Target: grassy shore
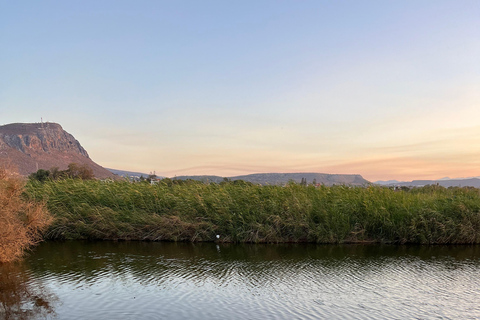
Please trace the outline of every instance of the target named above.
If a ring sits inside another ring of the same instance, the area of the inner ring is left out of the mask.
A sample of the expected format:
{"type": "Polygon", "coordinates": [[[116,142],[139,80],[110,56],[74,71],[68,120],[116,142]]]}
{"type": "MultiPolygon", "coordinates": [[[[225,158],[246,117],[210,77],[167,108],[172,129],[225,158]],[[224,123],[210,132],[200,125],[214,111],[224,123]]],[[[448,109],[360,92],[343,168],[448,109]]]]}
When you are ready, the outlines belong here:
{"type": "Polygon", "coordinates": [[[464,188],[446,188],[434,186],[402,191],[396,191],[382,187],[306,187],[295,184],[284,186],[259,186],[241,182],[231,182],[219,184],[205,184],[192,181],[178,184],[166,180],[155,185],[122,181],[107,183],[99,181],[65,180],[41,182],[29,181],[26,196],[31,200],[46,202],[55,219],[45,236],[50,239],[160,240],[183,241],[216,241],[216,235],[220,236],[218,241],[233,242],[271,242],[357,243],[362,242],[440,244],[480,244],[480,190],[464,188]]]}

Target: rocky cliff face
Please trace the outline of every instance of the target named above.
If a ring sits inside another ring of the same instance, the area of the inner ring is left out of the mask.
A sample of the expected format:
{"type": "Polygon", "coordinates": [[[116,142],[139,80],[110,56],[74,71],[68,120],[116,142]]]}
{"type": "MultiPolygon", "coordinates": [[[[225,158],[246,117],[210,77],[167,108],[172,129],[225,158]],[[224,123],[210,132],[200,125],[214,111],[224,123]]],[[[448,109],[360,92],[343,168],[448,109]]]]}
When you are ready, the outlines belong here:
{"type": "Polygon", "coordinates": [[[59,124],[53,123],[17,123],[0,126],[0,160],[8,162],[17,168],[20,174],[26,175],[41,169],[49,169],[53,167],[57,167],[61,170],[65,170],[69,163],[75,162],[81,164],[86,164],[93,169],[95,176],[100,178],[111,177],[111,173],[91,160],[87,152],[73,136],[64,130],[59,124]]]}
{"type": "Polygon", "coordinates": [[[53,151],[71,152],[77,154],[82,155],[89,158],[88,153],[72,135],[63,130],[63,129],[59,124],[53,123],[35,123],[31,124],[11,124],[0,127],[0,148],[2,147],[2,143],[7,145],[7,147],[14,148],[28,155],[45,152],[45,153],[49,153],[53,151]]]}

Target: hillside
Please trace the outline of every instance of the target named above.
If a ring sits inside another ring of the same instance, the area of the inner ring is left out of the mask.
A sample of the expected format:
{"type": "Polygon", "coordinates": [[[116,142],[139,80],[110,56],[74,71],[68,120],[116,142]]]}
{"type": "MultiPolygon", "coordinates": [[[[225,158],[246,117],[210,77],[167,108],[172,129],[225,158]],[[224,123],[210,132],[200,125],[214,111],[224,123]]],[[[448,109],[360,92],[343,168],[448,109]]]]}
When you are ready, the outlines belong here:
{"type": "MultiPolygon", "coordinates": [[[[208,182],[219,183],[223,181],[224,181],[225,177],[213,175],[193,175],[189,176],[176,176],[170,179],[177,180],[194,180],[203,182],[208,183],[208,182]]],[[[228,179],[234,180],[238,180],[239,179],[234,179],[234,177],[229,177],[228,179]]]]}
{"type": "Polygon", "coordinates": [[[416,187],[420,187],[428,185],[439,185],[445,187],[471,187],[480,188],[480,178],[475,178],[461,179],[450,179],[446,180],[442,179],[436,180],[415,180],[407,182],[389,181],[384,182],[380,180],[374,183],[387,186],[399,186],[416,187]]]}
{"type": "MultiPolygon", "coordinates": [[[[320,184],[328,186],[337,185],[351,185],[360,186],[370,184],[370,182],[364,179],[361,175],[351,174],[335,174],[313,173],[262,173],[258,174],[254,174],[228,177],[229,180],[242,180],[256,184],[269,185],[283,185],[292,180],[299,183],[305,178],[308,184],[310,184],[315,180],[317,184],[320,184]]],[[[202,181],[220,182],[225,178],[217,176],[180,176],[173,178],[181,180],[190,179],[202,181]]]]}
{"type": "MultiPolygon", "coordinates": [[[[122,170],[109,168],[105,168],[116,175],[120,177],[126,177],[132,179],[138,179],[143,176],[145,178],[146,178],[152,173],[137,172],[122,170]]],[[[159,176],[156,177],[159,178],[163,178],[165,177],[159,176]]]]}
{"type": "Polygon", "coordinates": [[[13,165],[21,175],[27,175],[40,169],[49,169],[53,167],[57,167],[61,170],[65,170],[70,163],[87,164],[93,171],[95,176],[99,178],[105,178],[114,176],[111,172],[105,169],[91,160],[87,152],[75,138],[67,132],[57,123],[16,123],[0,126],[0,161],[4,161],[13,165]]]}

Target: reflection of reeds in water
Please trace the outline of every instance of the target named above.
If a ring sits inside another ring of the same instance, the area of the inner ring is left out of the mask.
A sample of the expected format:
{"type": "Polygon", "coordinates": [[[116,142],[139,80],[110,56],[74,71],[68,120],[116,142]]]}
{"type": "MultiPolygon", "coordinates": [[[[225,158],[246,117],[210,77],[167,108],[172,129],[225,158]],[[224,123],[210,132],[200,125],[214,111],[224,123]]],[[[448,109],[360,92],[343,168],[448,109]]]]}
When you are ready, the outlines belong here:
{"type": "Polygon", "coordinates": [[[49,293],[38,281],[33,280],[26,271],[22,264],[14,263],[5,263],[0,265],[0,319],[34,319],[45,318],[49,315],[54,315],[54,303],[57,299],[54,295],[49,293]]]}
{"type": "Polygon", "coordinates": [[[11,173],[4,167],[0,166],[0,262],[7,262],[15,260],[22,256],[23,252],[38,241],[41,231],[45,229],[49,224],[51,220],[50,216],[44,204],[31,201],[26,201],[22,196],[24,189],[24,183],[21,178],[11,173]]]}

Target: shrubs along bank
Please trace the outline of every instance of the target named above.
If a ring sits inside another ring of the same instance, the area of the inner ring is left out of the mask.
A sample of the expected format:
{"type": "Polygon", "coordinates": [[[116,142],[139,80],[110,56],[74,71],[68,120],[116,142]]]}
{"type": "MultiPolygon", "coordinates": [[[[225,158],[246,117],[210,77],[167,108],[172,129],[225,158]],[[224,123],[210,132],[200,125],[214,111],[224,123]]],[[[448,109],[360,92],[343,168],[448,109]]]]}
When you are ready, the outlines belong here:
{"type": "Polygon", "coordinates": [[[166,179],[155,185],[125,181],[105,182],[94,180],[67,179],[55,181],[31,181],[27,184],[26,195],[29,201],[45,202],[55,219],[44,236],[49,239],[157,240],[182,241],[266,242],[360,243],[364,242],[434,244],[480,244],[480,194],[478,189],[458,188],[446,188],[435,186],[398,191],[382,187],[349,187],[343,186],[325,187],[303,186],[292,183],[285,186],[260,186],[240,181],[207,184],[193,181],[173,181],[166,179]]]}
{"type": "Polygon", "coordinates": [[[91,180],[95,178],[93,171],[88,165],[84,164],[70,163],[66,170],[61,170],[57,167],[54,167],[49,170],[40,169],[33,173],[29,175],[29,180],[35,180],[43,182],[49,180],[74,179],[91,180]]]}
{"type": "Polygon", "coordinates": [[[25,250],[29,248],[40,240],[42,231],[46,229],[52,220],[43,202],[24,199],[23,195],[25,183],[23,179],[7,170],[4,166],[0,166],[0,262],[8,262],[13,261],[21,257],[25,250]]]}

